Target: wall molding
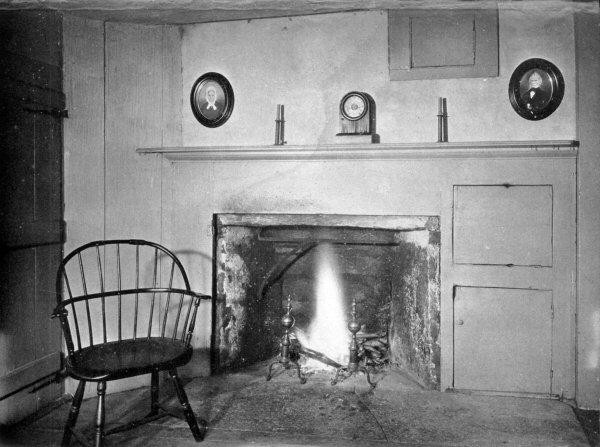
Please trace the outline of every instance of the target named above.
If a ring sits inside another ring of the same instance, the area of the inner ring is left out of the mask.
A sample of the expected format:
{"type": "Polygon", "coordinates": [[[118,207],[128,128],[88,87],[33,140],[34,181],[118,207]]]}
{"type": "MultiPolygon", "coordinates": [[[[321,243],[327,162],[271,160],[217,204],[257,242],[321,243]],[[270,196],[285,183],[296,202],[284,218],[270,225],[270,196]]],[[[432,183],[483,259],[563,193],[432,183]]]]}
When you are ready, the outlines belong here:
{"type": "Polygon", "coordinates": [[[579,142],[574,140],[540,140],[538,141],[500,141],[478,142],[433,143],[364,144],[290,145],[283,146],[267,145],[243,146],[202,146],[138,148],[136,152],[143,155],[158,154],[173,162],[200,161],[288,160],[293,161],[308,160],[372,160],[450,158],[541,158],[545,157],[556,158],[577,158],[579,142]]]}

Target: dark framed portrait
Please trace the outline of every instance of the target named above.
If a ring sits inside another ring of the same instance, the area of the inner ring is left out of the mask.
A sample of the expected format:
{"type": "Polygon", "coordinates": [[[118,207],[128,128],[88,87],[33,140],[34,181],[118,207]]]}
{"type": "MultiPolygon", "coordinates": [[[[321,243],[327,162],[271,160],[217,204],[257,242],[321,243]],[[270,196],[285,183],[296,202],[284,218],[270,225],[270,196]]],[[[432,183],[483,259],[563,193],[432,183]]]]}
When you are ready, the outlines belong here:
{"type": "Polygon", "coordinates": [[[195,81],[190,94],[191,107],[195,117],[201,124],[207,127],[216,127],[220,126],[226,122],[232,113],[234,102],[234,97],[233,90],[228,80],[222,75],[218,73],[210,72],[202,75],[195,81]]]}
{"type": "Polygon", "coordinates": [[[549,61],[537,58],[532,58],[521,63],[512,74],[509,84],[509,99],[514,110],[522,117],[529,120],[540,120],[549,116],[557,109],[561,102],[564,94],[564,79],[559,69],[549,61]]]}

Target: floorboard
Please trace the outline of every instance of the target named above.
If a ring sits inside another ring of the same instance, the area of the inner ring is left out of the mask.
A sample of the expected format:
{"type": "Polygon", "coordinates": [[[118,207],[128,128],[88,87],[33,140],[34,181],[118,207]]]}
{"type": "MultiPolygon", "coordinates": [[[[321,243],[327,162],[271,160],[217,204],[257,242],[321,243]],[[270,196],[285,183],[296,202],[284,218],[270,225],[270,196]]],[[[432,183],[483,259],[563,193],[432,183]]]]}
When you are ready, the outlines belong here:
{"type": "MultiPolygon", "coordinates": [[[[156,447],[197,445],[230,447],[237,446],[331,446],[336,447],[389,446],[427,446],[472,447],[505,445],[510,446],[590,446],[589,442],[571,407],[557,400],[460,394],[424,390],[408,378],[396,372],[389,372],[374,379],[380,380],[375,390],[370,390],[363,375],[355,376],[335,386],[329,384],[333,372],[315,372],[309,375],[307,384],[301,385],[292,371],[278,371],[271,381],[265,381],[266,363],[236,373],[195,379],[184,384],[196,415],[209,421],[209,431],[203,444],[195,443],[187,424],[181,420],[169,417],[126,432],[107,436],[106,446],[156,447]]],[[[59,446],[69,406],[65,404],[25,427],[20,427],[4,438],[2,445],[25,446],[59,446]]],[[[148,387],[107,395],[107,428],[143,416],[149,409],[150,395],[148,387]]],[[[95,403],[94,398],[84,401],[77,426],[86,436],[92,438],[95,403]]],[[[161,400],[163,405],[177,407],[178,403],[169,380],[161,384],[161,400]]]]}

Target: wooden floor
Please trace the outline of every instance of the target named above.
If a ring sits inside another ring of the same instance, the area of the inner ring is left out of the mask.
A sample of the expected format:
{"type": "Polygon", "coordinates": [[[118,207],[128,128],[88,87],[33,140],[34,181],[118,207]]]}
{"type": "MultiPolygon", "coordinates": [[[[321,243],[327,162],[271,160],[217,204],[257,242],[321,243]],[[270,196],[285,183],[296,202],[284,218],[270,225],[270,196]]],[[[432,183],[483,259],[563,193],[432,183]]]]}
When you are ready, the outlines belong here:
{"type": "MultiPolygon", "coordinates": [[[[209,446],[332,446],[336,447],[381,446],[586,446],[590,445],[571,407],[555,400],[459,394],[423,390],[399,373],[391,372],[379,377],[381,381],[374,391],[370,391],[363,376],[354,377],[334,387],[330,383],[331,373],[314,373],[303,386],[290,370],[279,374],[267,383],[264,378],[264,364],[242,372],[189,381],[186,386],[190,401],[198,417],[208,420],[210,429],[203,444],[196,444],[185,422],[175,418],[166,418],[129,431],[107,437],[106,445],[154,447],[200,445],[209,446]]],[[[69,407],[66,403],[38,420],[16,430],[0,444],[20,446],[59,446],[69,407]]],[[[148,412],[149,390],[144,388],[107,396],[107,427],[129,421],[148,412]]],[[[96,399],[88,399],[82,406],[78,428],[91,439],[96,399]]],[[[167,381],[161,389],[161,399],[164,405],[178,406],[172,387],[167,381]]]]}

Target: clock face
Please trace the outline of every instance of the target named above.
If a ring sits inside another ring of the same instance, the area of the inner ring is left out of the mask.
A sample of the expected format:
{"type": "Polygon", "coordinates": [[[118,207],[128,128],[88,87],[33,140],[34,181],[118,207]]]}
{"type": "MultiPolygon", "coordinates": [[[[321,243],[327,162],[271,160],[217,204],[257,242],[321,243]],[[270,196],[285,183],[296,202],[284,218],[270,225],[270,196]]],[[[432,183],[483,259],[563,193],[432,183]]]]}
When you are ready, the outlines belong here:
{"type": "Polygon", "coordinates": [[[363,117],[367,110],[367,104],[365,98],[360,95],[356,94],[352,94],[344,98],[342,105],[342,112],[345,117],[350,120],[357,120],[363,117]]]}

